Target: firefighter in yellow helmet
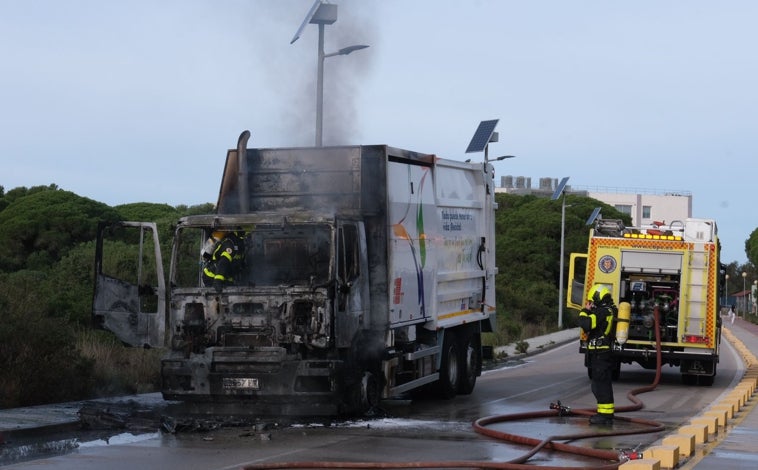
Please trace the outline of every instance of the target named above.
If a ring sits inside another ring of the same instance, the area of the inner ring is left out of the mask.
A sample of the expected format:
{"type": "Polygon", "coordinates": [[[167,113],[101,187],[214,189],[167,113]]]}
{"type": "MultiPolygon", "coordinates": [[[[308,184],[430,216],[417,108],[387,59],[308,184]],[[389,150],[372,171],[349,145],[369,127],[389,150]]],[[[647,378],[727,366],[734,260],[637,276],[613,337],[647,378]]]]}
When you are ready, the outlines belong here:
{"type": "Polygon", "coordinates": [[[203,280],[205,285],[214,287],[217,292],[220,292],[225,285],[231,285],[234,281],[234,276],[241,271],[241,267],[244,262],[245,251],[244,238],[245,234],[241,229],[229,232],[214,231],[208,243],[209,248],[203,250],[203,256],[205,259],[203,270],[203,280]]]}
{"type": "Polygon", "coordinates": [[[613,301],[610,289],[602,284],[596,284],[589,291],[587,305],[579,313],[579,325],[587,338],[586,359],[591,379],[591,390],[597,402],[597,413],[589,418],[590,424],[612,424],[614,416],[614,400],[612,384],[612,379],[616,366],[616,361],[613,356],[612,346],[614,341],[614,319],[617,314],[617,308],[613,301]]]}

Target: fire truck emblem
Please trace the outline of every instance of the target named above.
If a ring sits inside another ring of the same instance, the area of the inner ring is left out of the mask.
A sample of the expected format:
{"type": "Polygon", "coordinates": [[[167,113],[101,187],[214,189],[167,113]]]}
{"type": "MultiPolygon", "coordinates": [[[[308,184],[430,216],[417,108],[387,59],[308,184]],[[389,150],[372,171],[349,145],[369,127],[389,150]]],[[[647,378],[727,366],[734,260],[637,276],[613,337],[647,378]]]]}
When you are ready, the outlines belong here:
{"type": "Polygon", "coordinates": [[[616,270],[617,264],[616,259],[609,255],[604,255],[599,259],[598,264],[600,271],[607,274],[616,270]]]}

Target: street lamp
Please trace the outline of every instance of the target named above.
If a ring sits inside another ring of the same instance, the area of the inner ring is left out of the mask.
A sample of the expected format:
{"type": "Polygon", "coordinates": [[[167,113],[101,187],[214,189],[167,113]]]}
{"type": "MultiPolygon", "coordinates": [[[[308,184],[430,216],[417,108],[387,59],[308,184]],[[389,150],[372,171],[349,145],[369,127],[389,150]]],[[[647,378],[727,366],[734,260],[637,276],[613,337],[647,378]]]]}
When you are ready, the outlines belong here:
{"type": "Polygon", "coordinates": [[[729,278],[730,278],[729,274],[726,274],[725,277],[725,303],[728,304],[729,304],[728,284],[729,278]]]}
{"type": "Polygon", "coordinates": [[[341,55],[347,55],[354,51],[367,48],[367,45],[356,45],[350,46],[340,49],[336,52],[324,54],[324,35],[325,25],[334,23],[337,19],[337,5],[323,3],[323,0],[315,0],[315,1],[304,20],[292,39],[290,44],[294,43],[298,38],[307,24],[317,24],[319,27],[318,50],[317,88],[316,131],[316,146],[322,146],[323,97],[323,66],[325,58],[341,55]]]}
{"type": "MultiPolygon", "coordinates": [[[[323,38],[320,33],[319,42],[319,58],[317,84],[317,108],[316,113],[317,117],[316,132],[316,146],[322,146],[323,110],[323,86],[324,62],[325,58],[341,55],[347,55],[354,51],[364,49],[370,47],[367,45],[354,45],[343,48],[335,52],[327,54],[324,54],[323,47],[323,38]]],[[[321,30],[322,26],[320,26],[320,32],[321,30]]]]}
{"type": "Polygon", "coordinates": [[[747,273],[743,271],[741,275],[742,275],[743,281],[743,290],[742,294],[743,306],[743,318],[746,310],[746,302],[745,293],[746,289],[745,286],[745,282],[747,275],[747,273]]]}
{"type": "Polygon", "coordinates": [[[561,221],[560,259],[559,264],[559,283],[558,316],[558,329],[562,328],[563,322],[563,286],[564,278],[563,274],[564,268],[564,242],[565,234],[565,188],[569,177],[564,177],[559,183],[553,195],[552,195],[551,200],[556,200],[562,196],[561,221]]]}

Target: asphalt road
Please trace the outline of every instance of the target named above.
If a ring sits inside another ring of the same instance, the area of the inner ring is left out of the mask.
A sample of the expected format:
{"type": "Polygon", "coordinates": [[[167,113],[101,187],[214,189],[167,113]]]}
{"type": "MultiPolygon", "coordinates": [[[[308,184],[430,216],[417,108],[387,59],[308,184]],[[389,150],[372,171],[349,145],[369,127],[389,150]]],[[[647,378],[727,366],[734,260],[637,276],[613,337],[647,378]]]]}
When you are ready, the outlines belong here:
{"type": "MultiPolygon", "coordinates": [[[[383,463],[478,461],[483,462],[503,462],[523,456],[531,447],[495,440],[476,432],[472,423],[481,418],[519,413],[542,413],[548,411],[550,403],[558,402],[575,410],[595,408],[589,381],[575,341],[538,354],[524,357],[483,373],[472,395],[446,400],[398,400],[385,403],[380,415],[370,419],[321,421],[300,420],[293,423],[274,420],[234,427],[222,427],[191,432],[153,432],[110,435],[108,439],[59,444],[64,454],[8,465],[7,469],[57,468],[61,470],[120,469],[238,469],[267,463],[340,462],[383,463]]],[[[622,415],[662,423],[666,428],[660,432],[598,437],[576,440],[572,444],[590,449],[608,449],[615,450],[641,448],[654,444],[696,415],[731,387],[741,377],[744,366],[733,348],[724,340],[718,375],[712,387],[682,386],[677,368],[664,367],[660,381],[654,390],[638,396],[645,408],[622,415]]],[[[594,432],[599,428],[589,426],[585,417],[553,416],[494,423],[490,428],[539,439],[550,436],[594,432]]],[[[650,386],[656,373],[633,365],[623,365],[620,380],[614,384],[617,408],[631,405],[627,395],[634,390],[650,386]]],[[[557,466],[598,466],[604,463],[593,458],[543,450],[529,460],[530,464],[557,466]]],[[[601,431],[643,431],[645,426],[618,421],[612,427],[601,431]]]]}

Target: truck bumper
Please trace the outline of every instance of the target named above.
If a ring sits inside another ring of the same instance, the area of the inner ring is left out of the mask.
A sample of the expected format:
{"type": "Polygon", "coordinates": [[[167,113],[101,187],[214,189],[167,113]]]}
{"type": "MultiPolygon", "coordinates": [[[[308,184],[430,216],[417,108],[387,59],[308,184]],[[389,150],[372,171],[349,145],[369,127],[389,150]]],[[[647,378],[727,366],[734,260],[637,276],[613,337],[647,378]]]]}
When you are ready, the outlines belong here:
{"type": "Polygon", "coordinates": [[[168,400],[225,403],[242,403],[252,411],[261,414],[292,414],[325,415],[340,412],[341,396],[337,378],[342,365],[342,361],[324,360],[299,360],[288,358],[283,348],[265,348],[209,348],[202,354],[190,354],[188,358],[181,354],[173,353],[163,359],[161,364],[163,397],[168,400]]]}

